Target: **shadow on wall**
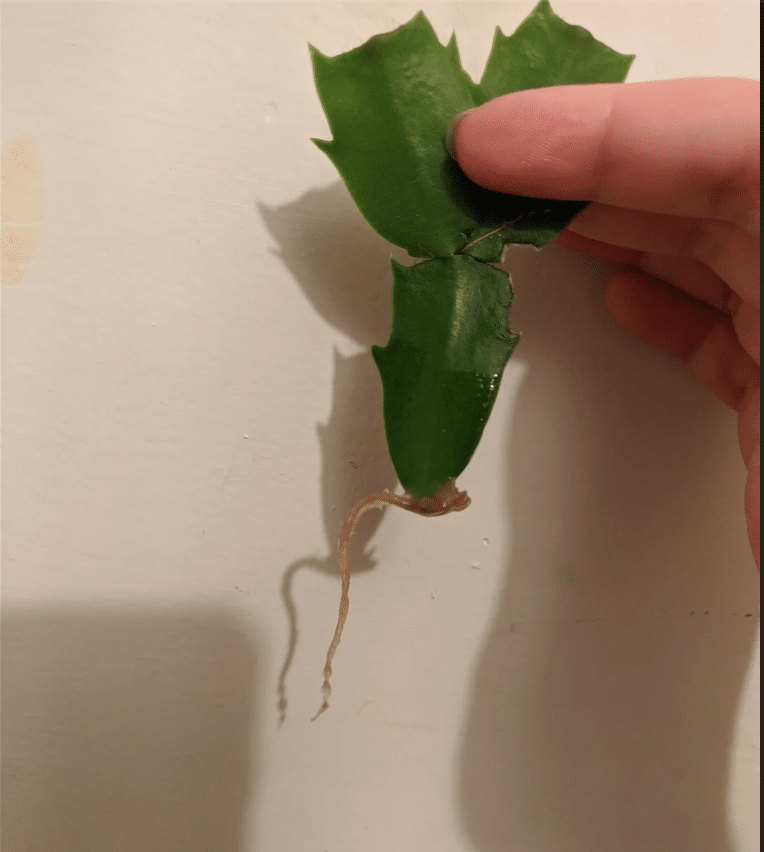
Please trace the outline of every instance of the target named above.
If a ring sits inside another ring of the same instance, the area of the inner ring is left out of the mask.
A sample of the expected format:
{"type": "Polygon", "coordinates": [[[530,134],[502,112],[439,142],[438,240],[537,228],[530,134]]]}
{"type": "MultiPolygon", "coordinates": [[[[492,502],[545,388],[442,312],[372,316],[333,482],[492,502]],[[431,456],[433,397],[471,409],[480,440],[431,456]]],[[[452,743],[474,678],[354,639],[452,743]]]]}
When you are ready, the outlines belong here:
{"type": "MultiPolygon", "coordinates": [[[[678,366],[626,337],[605,314],[598,286],[612,267],[551,246],[540,254],[524,249],[510,251],[506,264],[518,292],[511,325],[526,334],[512,361],[527,361],[527,376],[517,396],[507,442],[507,527],[513,532],[506,581],[475,677],[459,768],[461,815],[476,852],[728,852],[726,801],[730,739],[737,701],[754,639],[759,583],[747,550],[739,493],[739,460],[732,417],[678,366]],[[728,434],[730,446],[719,449],[720,436],[728,434]]],[[[386,342],[390,321],[390,253],[403,263],[412,261],[382,241],[363,220],[341,182],[277,209],[259,208],[284,261],[314,307],[333,326],[365,347],[386,342]]],[[[336,536],[342,517],[359,497],[396,483],[387,455],[377,373],[368,352],[347,358],[336,355],[331,420],[317,426],[322,452],[322,494],[327,556],[303,556],[285,568],[282,591],[291,622],[290,648],[279,681],[282,720],[286,711],[286,677],[299,634],[291,586],[295,573],[306,566],[334,575],[336,536]]],[[[353,543],[354,572],[374,567],[367,545],[383,515],[366,515],[353,543]]]]}
{"type": "MultiPolygon", "coordinates": [[[[382,418],[382,401],[380,380],[369,349],[372,343],[386,344],[391,322],[391,254],[401,263],[413,262],[405,252],[389,245],[370,228],[356,208],[343,183],[338,182],[325,189],[311,191],[290,204],[275,209],[259,204],[259,212],[278,246],[278,254],[315,309],[329,324],[364,347],[367,351],[346,357],[334,351],[334,378],[329,422],[316,424],[322,460],[322,511],[326,535],[325,556],[304,555],[286,567],[282,579],[282,596],[290,624],[289,648],[280,674],[278,692],[280,722],[285,721],[288,703],[286,681],[298,640],[297,612],[292,589],[296,573],[307,567],[338,577],[336,558],[337,539],[341,523],[355,502],[375,491],[394,488],[397,481],[387,451],[382,418]]],[[[382,519],[383,512],[372,512],[363,517],[353,538],[353,572],[357,574],[376,566],[367,545],[382,519]]]]}
{"type": "Polygon", "coordinates": [[[463,740],[459,777],[462,820],[477,852],[725,852],[731,848],[725,811],[733,721],[755,635],[759,580],[745,544],[740,470],[733,417],[673,363],[628,338],[605,316],[600,289],[609,267],[551,246],[541,255],[513,249],[505,262],[518,290],[512,326],[525,334],[514,358],[528,362],[527,375],[514,406],[507,443],[508,526],[512,535],[505,582],[476,672],[463,740]]]}
{"type": "Polygon", "coordinates": [[[254,727],[251,703],[257,674],[255,651],[233,617],[221,611],[159,612],[42,611],[33,609],[6,613],[3,618],[2,848],[8,852],[210,852],[246,852],[243,831],[253,772],[251,733],[254,727]]]}

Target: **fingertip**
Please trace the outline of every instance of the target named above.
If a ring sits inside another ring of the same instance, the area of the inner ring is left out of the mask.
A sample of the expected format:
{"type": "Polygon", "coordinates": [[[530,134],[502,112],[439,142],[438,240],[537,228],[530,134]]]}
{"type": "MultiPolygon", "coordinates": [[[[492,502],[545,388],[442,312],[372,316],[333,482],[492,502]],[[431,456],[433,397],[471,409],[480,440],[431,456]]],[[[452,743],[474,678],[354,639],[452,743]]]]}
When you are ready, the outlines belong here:
{"type": "Polygon", "coordinates": [[[721,78],[688,78],[648,82],[563,85],[523,90],[496,98],[476,108],[458,128],[458,164],[473,182],[494,191],[545,198],[597,201],[614,206],[676,216],[705,217],[743,225],[746,232],[758,233],[760,179],[758,117],[759,105],[752,82],[721,78]]]}
{"type": "Polygon", "coordinates": [[[473,181],[493,191],[550,198],[589,199],[588,168],[582,167],[596,155],[601,128],[609,111],[608,100],[601,97],[612,84],[593,84],[589,86],[560,86],[524,90],[498,97],[469,111],[469,121],[457,121],[452,140],[458,143],[458,161],[464,172],[473,181]],[[592,89],[601,90],[598,98],[592,89]]]}
{"type": "Polygon", "coordinates": [[[758,366],[741,346],[728,316],[666,284],[638,272],[624,271],[616,274],[605,287],[604,301],[609,314],[621,327],[669,355],[685,362],[693,374],[717,394],[722,401],[734,410],[740,412],[759,383],[760,373],[758,366]]]}
{"type": "Polygon", "coordinates": [[[760,387],[753,385],[738,410],[738,438],[742,456],[745,464],[749,466],[756,447],[760,445],[760,387]]]}
{"type": "Polygon", "coordinates": [[[446,148],[452,159],[458,161],[456,150],[456,136],[459,126],[467,115],[472,112],[474,108],[460,112],[450,122],[447,129],[445,139],[446,148]]]}
{"type": "Polygon", "coordinates": [[[604,302],[606,310],[617,324],[635,336],[657,346],[675,357],[685,358],[690,354],[686,347],[679,347],[674,344],[669,345],[662,330],[671,306],[668,294],[664,293],[660,282],[649,282],[646,276],[640,273],[624,270],[617,273],[606,283],[604,291],[604,302]]]}
{"type": "Polygon", "coordinates": [[[760,572],[760,444],[758,444],[749,462],[747,479],[745,489],[745,511],[749,540],[756,566],[760,572]]]}
{"type": "Polygon", "coordinates": [[[677,289],[638,271],[624,270],[615,274],[605,286],[604,300],[607,311],[619,325],[637,337],[655,346],[673,357],[688,362],[697,351],[721,317],[720,313],[698,302],[677,289]]]}

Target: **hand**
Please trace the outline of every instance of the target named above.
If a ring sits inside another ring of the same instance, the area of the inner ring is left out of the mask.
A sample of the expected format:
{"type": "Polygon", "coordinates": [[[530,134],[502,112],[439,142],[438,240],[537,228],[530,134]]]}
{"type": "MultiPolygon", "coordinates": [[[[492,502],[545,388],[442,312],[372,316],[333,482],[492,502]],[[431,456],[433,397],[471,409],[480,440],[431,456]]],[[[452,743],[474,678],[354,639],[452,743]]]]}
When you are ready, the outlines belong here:
{"type": "Polygon", "coordinates": [[[759,84],[751,79],[715,78],[546,88],[505,95],[458,117],[452,124],[450,143],[462,170],[476,183],[496,191],[539,197],[593,201],[556,240],[560,245],[627,264],[631,268],[617,273],[605,286],[605,306],[613,318],[628,331],[687,363],[689,369],[738,414],[738,438],[748,473],[744,499],[749,538],[757,567],[759,563],[760,497],[760,244],[759,84]]]}

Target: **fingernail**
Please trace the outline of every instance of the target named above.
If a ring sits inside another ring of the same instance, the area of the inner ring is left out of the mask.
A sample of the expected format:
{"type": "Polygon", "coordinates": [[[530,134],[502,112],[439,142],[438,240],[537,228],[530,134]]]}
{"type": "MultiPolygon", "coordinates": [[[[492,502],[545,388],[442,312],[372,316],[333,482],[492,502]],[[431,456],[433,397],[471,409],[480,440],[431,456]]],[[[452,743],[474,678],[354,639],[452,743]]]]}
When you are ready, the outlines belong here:
{"type": "Polygon", "coordinates": [[[445,140],[447,150],[452,159],[456,160],[455,141],[456,130],[461,122],[474,108],[471,108],[456,115],[450,122],[447,129],[445,140]]]}

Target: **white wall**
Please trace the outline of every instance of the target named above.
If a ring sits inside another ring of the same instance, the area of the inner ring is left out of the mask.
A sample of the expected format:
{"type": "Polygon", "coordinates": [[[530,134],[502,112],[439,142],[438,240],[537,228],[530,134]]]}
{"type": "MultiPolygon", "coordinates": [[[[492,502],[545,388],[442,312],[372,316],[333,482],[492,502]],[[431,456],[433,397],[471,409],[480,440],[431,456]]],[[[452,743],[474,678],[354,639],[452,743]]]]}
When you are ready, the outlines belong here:
{"type": "MultiPolygon", "coordinates": [[[[4,486],[3,661],[3,852],[748,852],[758,848],[758,579],[748,551],[740,504],[743,475],[731,416],[676,365],[618,331],[604,314],[599,291],[610,267],[562,250],[511,251],[506,260],[518,293],[512,326],[524,333],[478,453],[460,481],[474,499],[469,512],[432,521],[392,511],[368,521],[355,540],[350,620],[336,660],[332,710],[315,723],[324,653],[334,625],[340,587],[332,559],[338,522],[357,496],[394,483],[384,444],[378,383],[368,346],[387,340],[390,248],[361,219],[330,163],[308,140],[329,133],[312,82],[307,43],[334,55],[425,10],[444,42],[455,29],[467,70],[479,77],[496,24],[511,32],[534,3],[148,4],[3,4],[3,150],[23,158],[21,224],[36,250],[18,261],[3,295],[4,486]]],[[[557,1],[554,10],[620,50],[639,54],[629,79],[758,74],[758,3],[574,3],[557,1]]]]}

